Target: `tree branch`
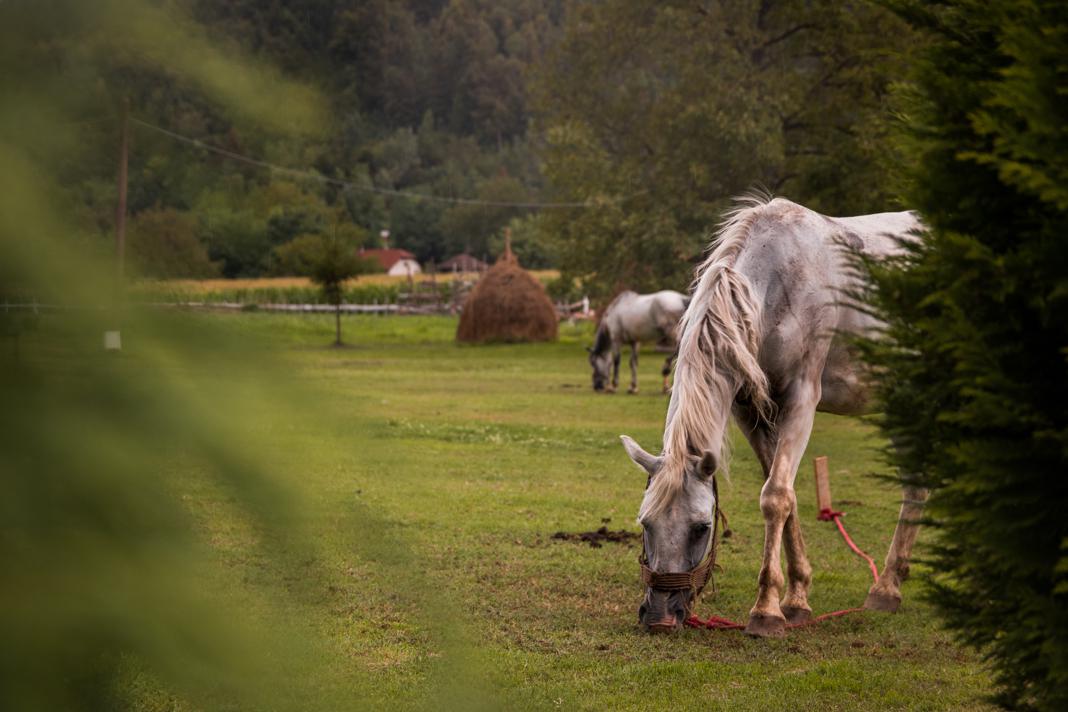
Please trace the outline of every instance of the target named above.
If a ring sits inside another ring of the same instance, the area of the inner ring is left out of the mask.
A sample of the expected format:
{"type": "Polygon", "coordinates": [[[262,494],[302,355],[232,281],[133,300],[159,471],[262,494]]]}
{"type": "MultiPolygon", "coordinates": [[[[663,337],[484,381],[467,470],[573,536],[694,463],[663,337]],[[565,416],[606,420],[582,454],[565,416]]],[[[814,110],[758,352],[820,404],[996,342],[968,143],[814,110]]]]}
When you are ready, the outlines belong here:
{"type": "Polygon", "coordinates": [[[770,188],[771,192],[778,193],[786,182],[794,178],[798,177],[798,173],[786,173],[777,180],[773,182],[770,188]]]}
{"type": "Polygon", "coordinates": [[[797,33],[809,29],[815,29],[819,26],[814,23],[802,23],[766,41],[756,49],[758,52],[766,49],[775,44],[785,40],[797,33]]]}

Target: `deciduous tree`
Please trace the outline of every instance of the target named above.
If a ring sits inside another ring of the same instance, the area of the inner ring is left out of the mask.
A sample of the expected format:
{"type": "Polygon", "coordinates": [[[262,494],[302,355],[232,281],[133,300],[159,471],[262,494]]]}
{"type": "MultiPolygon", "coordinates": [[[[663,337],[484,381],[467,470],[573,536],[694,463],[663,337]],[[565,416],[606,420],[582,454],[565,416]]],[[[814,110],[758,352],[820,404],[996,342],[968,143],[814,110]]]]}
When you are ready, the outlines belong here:
{"type": "Polygon", "coordinates": [[[561,260],[565,270],[588,281],[602,296],[622,286],[643,289],[682,287],[689,281],[692,260],[699,255],[729,198],[759,185],[822,211],[853,214],[883,209],[892,202],[882,172],[881,118],[887,86],[896,71],[891,52],[909,36],[902,22],[868,2],[738,0],[721,2],[643,2],[639,0],[611,0],[577,6],[568,15],[565,38],[537,71],[535,98],[547,145],[546,173],[559,199],[590,201],[599,208],[547,214],[545,230],[559,236],[561,260]]]}

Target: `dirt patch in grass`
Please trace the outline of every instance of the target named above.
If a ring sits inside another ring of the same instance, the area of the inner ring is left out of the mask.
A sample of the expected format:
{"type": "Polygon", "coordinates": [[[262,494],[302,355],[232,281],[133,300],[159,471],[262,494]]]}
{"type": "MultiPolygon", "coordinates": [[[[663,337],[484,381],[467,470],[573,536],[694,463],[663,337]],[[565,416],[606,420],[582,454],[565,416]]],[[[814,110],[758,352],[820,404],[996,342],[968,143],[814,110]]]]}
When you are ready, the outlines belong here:
{"type": "Polygon", "coordinates": [[[567,532],[559,531],[552,535],[552,539],[568,541],[576,541],[588,543],[591,548],[601,548],[605,542],[627,544],[629,549],[633,546],[632,542],[640,539],[640,535],[634,532],[623,530],[610,531],[605,524],[595,531],[579,532],[567,532]]]}

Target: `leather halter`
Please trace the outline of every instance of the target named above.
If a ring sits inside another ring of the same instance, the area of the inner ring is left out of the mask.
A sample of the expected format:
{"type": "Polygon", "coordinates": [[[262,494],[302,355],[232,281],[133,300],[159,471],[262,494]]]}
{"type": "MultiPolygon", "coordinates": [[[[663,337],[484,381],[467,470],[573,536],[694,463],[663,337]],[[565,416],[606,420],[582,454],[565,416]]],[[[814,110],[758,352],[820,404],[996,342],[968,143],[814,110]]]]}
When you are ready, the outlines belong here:
{"type": "Polygon", "coordinates": [[[705,554],[695,567],[685,572],[669,572],[661,573],[653,571],[648,565],[643,536],[643,548],[638,560],[641,572],[641,581],[648,587],[663,591],[680,591],[687,590],[691,592],[687,605],[687,615],[691,613],[698,597],[712,577],[715,568],[719,541],[719,522],[722,518],[726,528],[726,517],[720,509],[717,484],[714,474],[712,482],[714,501],[712,516],[713,523],[705,554]]]}

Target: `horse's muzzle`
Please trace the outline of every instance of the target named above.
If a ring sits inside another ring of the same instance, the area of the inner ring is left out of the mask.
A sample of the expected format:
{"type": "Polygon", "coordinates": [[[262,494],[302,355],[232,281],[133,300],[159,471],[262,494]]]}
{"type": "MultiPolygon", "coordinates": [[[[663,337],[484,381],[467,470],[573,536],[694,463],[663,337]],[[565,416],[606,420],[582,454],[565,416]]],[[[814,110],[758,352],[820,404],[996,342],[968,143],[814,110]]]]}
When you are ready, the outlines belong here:
{"type": "Polygon", "coordinates": [[[639,607],[639,622],[651,633],[669,633],[681,628],[687,615],[688,592],[678,591],[661,591],[648,589],[644,603],[639,607]]]}
{"type": "Polygon", "coordinates": [[[671,633],[675,631],[680,627],[678,623],[673,621],[669,623],[663,623],[653,624],[646,626],[647,631],[651,634],[671,633]]]}

